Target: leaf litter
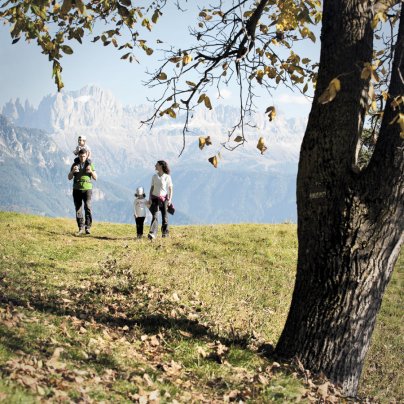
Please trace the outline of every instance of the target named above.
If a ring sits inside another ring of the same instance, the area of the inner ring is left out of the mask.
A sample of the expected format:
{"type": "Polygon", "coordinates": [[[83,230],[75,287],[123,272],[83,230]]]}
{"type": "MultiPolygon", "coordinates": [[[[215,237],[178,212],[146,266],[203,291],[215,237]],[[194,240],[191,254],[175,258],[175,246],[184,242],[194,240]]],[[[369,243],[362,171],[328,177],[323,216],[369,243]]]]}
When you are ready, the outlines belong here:
{"type": "MultiPolygon", "coordinates": [[[[280,374],[287,375],[301,382],[301,388],[293,397],[293,401],[306,400],[312,402],[336,403],[343,397],[338,389],[323,378],[314,378],[299,362],[279,364],[259,354],[259,349],[265,341],[256,331],[242,346],[236,344],[238,349],[245,349],[259,357],[260,366],[247,367],[232,365],[230,355],[235,346],[235,339],[218,339],[213,330],[218,328],[214,322],[204,320],[204,303],[195,299],[187,303],[181,299],[181,292],[157,287],[135,277],[130,268],[120,266],[116,259],[108,259],[100,264],[100,276],[92,281],[87,280],[78,285],[72,285],[55,294],[33,284],[31,295],[12,305],[2,300],[0,307],[0,329],[13,331],[18,335],[26,335],[29,340],[32,325],[40,324],[48,331],[39,337],[37,344],[33,343],[14,351],[9,359],[0,363],[0,374],[11,386],[15,384],[37,396],[41,400],[59,402],[72,400],[86,403],[99,402],[97,394],[109,401],[124,399],[140,403],[181,402],[207,402],[212,403],[257,401],[271,396],[271,389],[278,388],[277,379],[280,374]],[[176,352],[176,347],[181,341],[190,344],[192,354],[198,367],[187,365],[176,352]],[[35,298],[43,302],[49,299],[53,306],[52,311],[44,313],[36,309],[35,298]],[[210,377],[200,377],[200,368],[214,365],[216,370],[210,377]],[[121,388],[123,382],[131,387],[121,388]]],[[[14,284],[0,285],[0,292],[7,297],[14,284]]]]}

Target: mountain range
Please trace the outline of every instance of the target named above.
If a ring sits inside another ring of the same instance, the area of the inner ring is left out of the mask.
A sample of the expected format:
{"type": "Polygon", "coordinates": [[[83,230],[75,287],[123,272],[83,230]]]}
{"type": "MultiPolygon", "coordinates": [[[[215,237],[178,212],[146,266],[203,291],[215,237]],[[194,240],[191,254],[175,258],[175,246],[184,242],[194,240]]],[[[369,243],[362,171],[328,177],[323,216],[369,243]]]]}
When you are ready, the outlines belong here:
{"type": "Polygon", "coordinates": [[[230,152],[221,145],[228,140],[228,132],[239,120],[238,108],[220,105],[211,110],[199,108],[190,119],[190,131],[185,138],[185,148],[180,157],[184,139],[182,132],[184,117],[173,119],[167,116],[157,119],[152,128],[140,123],[152,115],[153,109],[150,105],[124,106],[108,91],[95,86],[87,86],[77,91],[45,96],[36,108],[29,101],[11,100],[2,107],[0,119],[0,169],[1,209],[28,212],[51,216],[72,216],[71,183],[66,179],[73,157],[78,135],[86,135],[98,176],[94,193],[94,220],[133,223],[132,209],[134,189],[139,185],[148,191],[156,160],[167,160],[172,170],[176,211],[171,222],[176,224],[201,223],[280,222],[296,220],[295,183],[299,150],[305,127],[305,120],[280,116],[270,122],[264,114],[257,114],[252,118],[256,127],[246,127],[246,143],[230,152]],[[198,146],[198,137],[210,135],[213,144],[200,150],[198,146]],[[262,135],[269,149],[262,156],[255,145],[262,135]],[[216,169],[208,162],[208,158],[219,153],[221,157],[216,169]]]}

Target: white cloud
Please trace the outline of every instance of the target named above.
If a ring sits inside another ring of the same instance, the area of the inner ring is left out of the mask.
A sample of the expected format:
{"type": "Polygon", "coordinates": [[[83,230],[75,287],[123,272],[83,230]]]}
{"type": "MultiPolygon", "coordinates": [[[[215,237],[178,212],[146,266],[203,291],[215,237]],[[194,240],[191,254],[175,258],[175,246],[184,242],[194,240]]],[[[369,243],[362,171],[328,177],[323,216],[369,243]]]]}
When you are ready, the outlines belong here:
{"type": "Polygon", "coordinates": [[[275,103],[288,104],[302,105],[307,106],[311,104],[311,100],[301,95],[296,95],[280,94],[279,96],[275,96],[274,99],[275,103]]]}
{"type": "Polygon", "coordinates": [[[223,99],[228,99],[232,97],[232,93],[229,89],[225,88],[224,88],[220,90],[220,94],[218,93],[216,94],[216,98],[223,99]]]}

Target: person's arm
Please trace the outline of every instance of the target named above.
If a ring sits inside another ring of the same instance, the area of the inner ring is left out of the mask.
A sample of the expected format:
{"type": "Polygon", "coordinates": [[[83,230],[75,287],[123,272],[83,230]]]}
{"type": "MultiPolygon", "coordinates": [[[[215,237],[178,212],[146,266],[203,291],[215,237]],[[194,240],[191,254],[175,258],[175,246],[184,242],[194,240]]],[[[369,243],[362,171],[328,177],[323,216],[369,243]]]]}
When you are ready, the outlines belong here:
{"type": "Polygon", "coordinates": [[[92,165],[88,165],[86,169],[86,171],[92,179],[97,180],[97,174],[95,170],[93,170],[93,166],[92,165]]]}
{"type": "Polygon", "coordinates": [[[149,198],[148,202],[151,203],[152,197],[152,193],[154,189],[154,175],[152,178],[151,185],[149,193],[149,198]]]}
{"type": "Polygon", "coordinates": [[[68,174],[68,180],[72,180],[74,176],[74,175],[78,170],[76,169],[77,165],[75,164],[74,163],[71,167],[70,172],[68,174]]]}
{"type": "Polygon", "coordinates": [[[173,195],[173,185],[172,180],[170,175],[169,179],[168,190],[167,198],[168,196],[168,203],[170,204],[172,203],[173,195]]]}
{"type": "Polygon", "coordinates": [[[152,197],[152,193],[154,188],[152,183],[149,193],[149,200],[148,200],[151,204],[152,197]]]}
{"type": "Polygon", "coordinates": [[[168,188],[168,203],[170,204],[172,203],[173,195],[173,185],[171,184],[168,188]]]}

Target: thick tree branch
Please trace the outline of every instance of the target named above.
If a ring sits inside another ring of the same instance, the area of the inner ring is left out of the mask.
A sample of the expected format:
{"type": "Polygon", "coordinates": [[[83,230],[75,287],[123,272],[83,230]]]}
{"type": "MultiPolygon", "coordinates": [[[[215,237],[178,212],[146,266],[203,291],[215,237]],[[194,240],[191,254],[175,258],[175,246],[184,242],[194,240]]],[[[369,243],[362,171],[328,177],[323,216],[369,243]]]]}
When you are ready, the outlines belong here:
{"type": "Polygon", "coordinates": [[[384,187],[386,183],[394,183],[401,178],[401,190],[404,189],[403,179],[404,163],[403,151],[404,147],[404,140],[400,133],[401,130],[399,120],[393,121],[400,113],[404,114],[404,105],[402,101],[397,103],[404,95],[404,83],[402,75],[404,70],[404,8],[402,5],[401,12],[400,24],[396,43],[391,75],[391,80],[389,88],[389,98],[384,111],[379,137],[370,163],[368,167],[368,175],[381,184],[375,192],[384,187]]]}

